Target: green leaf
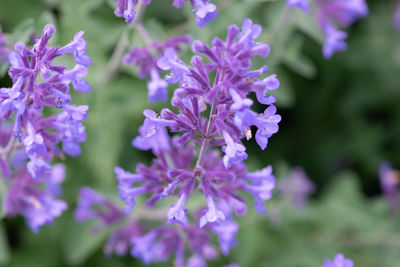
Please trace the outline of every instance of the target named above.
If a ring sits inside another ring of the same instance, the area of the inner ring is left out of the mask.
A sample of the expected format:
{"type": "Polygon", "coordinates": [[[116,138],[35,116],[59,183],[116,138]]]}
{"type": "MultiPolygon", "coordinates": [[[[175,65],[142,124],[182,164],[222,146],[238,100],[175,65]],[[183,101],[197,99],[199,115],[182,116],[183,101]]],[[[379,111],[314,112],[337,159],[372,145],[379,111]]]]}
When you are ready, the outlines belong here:
{"type": "Polygon", "coordinates": [[[76,266],[81,264],[89,257],[99,249],[103,244],[109,233],[108,231],[101,231],[95,233],[91,232],[92,225],[90,222],[81,224],[73,223],[71,222],[69,225],[69,229],[66,230],[66,236],[64,237],[63,250],[65,259],[68,264],[76,266]]]}
{"type": "Polygon", "coordinates": [[[315,19],[315,17],[307,13],[307,14],[299,10],[296,10],[296,24],[298,28],[306,34],[308,35],[316,41],[322,44],[324,39],[323,34],[322,34],[318,24],[315,19]]]}
{"type": "Polygon", "coordinates": [[[313,78],[316,76],[317,72],[316,68],[310,59],[302,55],[303,38],[298,35],[291,38],[293,39],[289,42],[286,51],[283,55],[282,61],[290,68],[294,71],[303,76],[307,78],[313,78]]]}
{"type": "Polygon", "coordinates": [[[10,260],[11,259],[10,250],[8,243],[7,237],[1,224],[0,225],[0,265],[7,264],[10,260]]]}
{"type": "Polygon", "coordinates": [[[50,24],[54,26],[56,26],[56,20],[53,14],[49,11],[44,11],[41,15],[37,21],[35,21],[34,29],[36,33],[41,33],[45,25],[50,24]]]}
{"type": "Polygon", "coordinates": [[[15,42],[19,41],[24,43],[28,42],[30,36],[34,31],[34,20],[31,18],[27,18],[29,19],[24,20],[17,25],[12,33],[12,37],[13,37],[15,42]]]}
{"type": "Polygon", "coordinates": [[[5,209],[4,207],[7,194],[7,190],[6,181],[2,178],[4,177],[0,177],[0,219],[2,219],[5,215],[5,209]]]}

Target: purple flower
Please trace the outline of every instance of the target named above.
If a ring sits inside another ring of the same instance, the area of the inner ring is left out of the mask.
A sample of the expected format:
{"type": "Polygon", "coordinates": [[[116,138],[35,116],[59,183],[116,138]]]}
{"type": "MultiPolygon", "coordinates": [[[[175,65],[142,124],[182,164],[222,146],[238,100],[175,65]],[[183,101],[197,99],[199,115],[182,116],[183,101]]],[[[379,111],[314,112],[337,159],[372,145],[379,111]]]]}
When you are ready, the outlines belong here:
{"type": "Polygon", "coordinates": [[[43,137],[39,134],[35,133],[35,130],[30,122],[28,122],[27,127],[27,135],[24,140],[24,144],[26,148],[26,152],[28,155],[32,155],[35,153],[45,153],[46,151],[46,146],[45,148],[43,137]]]}
{"type": "Polygon", "coordinates": [[[224,131],[223,134],[224,139],[226,144],[226,146],[224,149],[225,154],[224,159],[223,157],[225,167],[228,168],[233,162],[238,161],[242,161],[242,160],[247,158],[247,154],[245,152],[246,148],[240,143],[236,143],[233,139],[228,133],[224,131]]]}
{"type": "Polygon", "coordinates": [[[214,224],[212,227],[212,231],[213,231],[217,234],[219,241],[221,251],[224,255],[228,255],[231,248],[236,245],[236,241],[235,236],[236,232],[239,230],[239,226],[235,221],[231,220],[227,220],[218,224],[214,224]]]}
{"type": "Polygon", "coordinates": [[[281,116],[276,114],[276,106],[272,105],[265,109],[264,114],[262,114],[258,115],[255,122],[254,123],[258,128],[257,132],[255,137],[258,144],[263,151],[266,148],[268,143],[268,139],[279,130],[279,128],[278,124],[281,120],[281,116]]]}
{"type": "Polygon", "coordinates": [[[172,223],[177,222],[185,226],[186,226],[187,222],[187,218],[185,214],[187,211],[188,210],[184,209],[184,205],[186,201],[187,197],[187,195],[188,194],[184,193],[179,197],[177,204],[176,202],[176,205],[171,205],[171,207],[168,212],[167,216],[168,218],[168,222],[166,223],[172,223]]]}
{"type": "Polygon", "coordinates": [[[347,37],[347,33],[338,30],[333,26],[331,24],[327,24],[324,28],[324,32],[326,35],[325,42],[324,40],[323,53],[325,58],[331,58],[334,53],[347,50],[347,45],[344,41],[347,37]]]}
{"type": "Polygon", "coordinates": [[[288,0],[286,4],[286,6],[290,8],[292,7],[296,7],[301,9],[302,11],[307,12],[308,12],[309,5],[308,0],[288,0]]]}
{"type": "Polygon", "coordinates": [[[291,171],[287,177],[278,181],[278,189],[283,198],[289,201],[295,208],[301,209],[305,207],[307,203],[307,200],[310,195],[315,192],[315,186],[313,182],[308,178],[304,170],[300,167],[296,167],[291,171]]]}
{"type": "Polygon", "coordinates": [[[141,226],[135,223],[128,223],[114,232],[110,237],[104,247],[104,252],[107,256],[111,256],[113,252],[114,253],[119,256],[125,256],[132,248],[133,244],[132,239],[139,238],[142,234],[143,230],[141,226]]]}
{"type": "Polygon", "coordinates": [[[392,211],[394,212],[398,210],[400,206],[400,190],[398,189],[400,184],[400,172],[393,169],[389,162],[382,162],[379,167],[379,173],[381,188],[386,199],[392,211]]]}
{"type": "Polygon", "coordinates": [[[151,69],[151,80],[148,84],[148,91],[149,89],[148,98],[149,102],[162,101],[166,101],[168,98],[168,94],[167,90],[168,84],[165,80],[161,79],[157,70],[153,69],[152,71],[151,69]]]}
{"type": "Polygon", "coordinates": [[[174,49],[170,48],[168,48],[167,50],[166,48],[164,55],[158,59],[157,63],[158,67],[162,69],[163,70],[171,70],[172,74],[167,76],[166,79],[169,82],[174,83],[177,81],[181,80],[184,76],[184,75],[189,73],[189,69],[188,68],[178,57],[174,49]]]}
{"type": "MultiPolygon", "coordinates": [[[[166,260],[171,253],[176,254],[175,266],[205,266],[206,260],[216,257],[217,252],[211,244],[211,233],[217,234],[222,252],[226,255],[235,243],[234,236],[239,227],[232,219],[233,214],[244,215],[247,210],[246,201],[241,195],[244,191],[254,197],[256,210],[261,213],[265,213],[264,202],[271,198],[275,182],[271,167],[250,173],[243,162],[247,157],[244,141],[252,138],[252,126],[256,128],[255,139],[261,148],[265,150],[269,138],[278,131],[281,118],[276,112],[276,107],[271,104],[276,100],[269,92],[279,88],[279,82],[275,75],[263,76],[269,69],[265,66],[252,70],[252,59],[257,56],[266,57],[270,50],[269,45],[256,41],[262,30],[261,26],[253,23],[250,19],[244,19],[241,30],[235,25],[229,26],[226,41],[215,38],[210,46],[196,40],[191,47],[195,54],[189,64],[179,59],[176,48],[168,47],[157,60],[157,68],[171,72],[164,77],[166,82],[179,84],[174,92],[171,103],[175,111],[164,107],[159,114],[152,110],[144,110],[145,120],[132,144],[137,148],[145,150],[151,149],[155,157],[149,167],[138,163],[135,174],[124,171],[120,167],[115,169],[121,199],[126,203],[126,213],[134,209],[136,197],[140,195],[145,199],[145,207],[152,209],[157,202],[165,201],[167,197],[177,197],[177,202],[164,214],[167,219],[167,226],[155,228],[143,236],[132,239],[132,255],[147,263],[166,260]],[[192,193],[202,192],[208,207],[193,211],[185,209],[191,199],[192,193]],[[248,96],[255,93],[260,103],[266,105],[264,113],[259,114],[252,110],[253,101],[248,96]],[[185,262],[184,255],[189,252],[192,256],[185,262]],[[226,154],[221,156],[220,149],[226,154]],[[170,137],[169,132],[175,135],[170,137]]],[[[142,53],[145,64],[141,64],[143,73],[155,71],[146,53],[142,53]]],[[[199,6],[198,12],[202,16],[207,13],[210,6],[199,6]]],[[[183,2],[175,1],[176,6],[180,6],[183,2]]],[[[208,0],[201,3],[207,5],[208,0]]]]}
{"type": "Polygon", "coordinates": [[[80,199],[77,207],[75,211],[75,219],[79,222],[81,222],[94,219],[98,220],[97,224],[93,229],[98,230],[104,227],[112,224],[118,221],[123,217],[123,213],[118,207],[107,198],[99,194],[95,191],[87,187],[83,187],[80,191],[80,199]]]}
{"type": "Polygon", "coordinates": [[[67,208],[67,204],[63,201],[54,198],[55,196],[52,192],[45,189],[43,191],[43,183],[58,185],[64,179],[54,180],[49,180],[44,176],[42,176],[38,179],[34,180],[26,170],[22,169],[12,178],[10,188],[7,194],[5,205],[7,216],[13,216],[19,214],[25,217],[28,225],[35,233],[38,232],[40,227],[52,223],[54,218],[60,216],[63,211],[67,208]]]}
{"type": "Polygon", "coordinates": [[[396,31],[400,33],[400,1],[397,1],[397,5],[395,11],[393,19],[393,24],[396,30],[396,31]]]}
{"type": "Polygon", "coordinates": [[[131,22],[134,18],[136,12],[133,11],[134,3],[134,1],[137,3],[137,0],[122,0],[118,0],[118,4],[114,12],[114,14],[118,17],[124,17],[127,23],[131,23],[131,22]]]}
{"type": "Polygon", "coordinates": [[[199,225],[201,229],[203,227],[208,223],[213,223],[223,221],[225,220],[225,216],[221,211],[217,209],[214,201],[212,197],[211,196],[207,196],[208,209],[202,217],[201,217],[199,225]]]}
{"type": "Polygon", "coordinates": [[[67,53],[71,53],[75,55],[74,56],[76,63],[80,65],[87,66],[91,64],[92,62],[88,55],[85,53],[87,48],[86,41],[83,37],[84,33],[84,31],[79,31],[79,32],[75,34],[73,41],[72,41],[64,47],[60,48],[58,52],[61,54],[67,53]]]}
{"type": "Polygon", "coordinates": [[[164,42],[151,41],[146,48],[141,48],[135,47],[128,53],[123,56],[123,64],[135,67],[139,67],[138,77],[143,79],[146,78],[151,78],[147,85],[148,91],[148,98],[149,102],[160,101],[166,101],[168,98],[168,93],[167,91],[168,83],[164,80],[160,78],[160,69],[157,65],[157,60],[163,56],[165,50],[170,49],[176,52],[181,52],[181,45],[190,43],[190,37],[187,35],[182,35],[170,39],[164,42]]]}
{"type": "Polygon", "coordinates": [[[211,0],[195,0],[193,1],[195,9],[193,11],[196,15],[196,23],[201,27],[203,27],[218,16],[217,9],[215,5],[210,3],[211,0]]]}
{"type": "MultiPolygon", "coordinates": [[[[344,40],[347,38],[347,33],[338,29],[338,25],[346,28],[360,18],[368,15],[368,8],[365,0],[313,0],[317,6],[314,12],[315,17],[320,26],[322,32],[324,33],[325,37],[323,49],[323,56],[328,59],[331,58],[334,53],[347,50],[347,45],[344,40]]],[[[286,4],[287,7],[297,7],[306,12],[308,11],[308,0],[288,0],[286,4]]]]}
{"type": "Polygon", "coordinates": [[[88,106],[81,106],[77,107],[69,104],[72,100],[69,93],[71,84],[77,91],[84,92],[90,91],[90,85],[83,79],[87,74],[87,66],[92,63],[86,52],[86,42],[81,31],[76,34],[73,41],[62,48],[50,46],[49,41],[55,33],[55,28],[51,25],[45,25],[40,38],[36,39],[32,48],[20,42],[16,42],[14,50],[9,55],[10,68],[8,73],[13,83],[12,88],[0,88],[0,116],[3,121],[10,121],[9,133],[10,138],[2,145],[5,149],[1,151],[2,157],[0,164],[6,176],[11,177],[7,181],[10,189],[7,193],[7,200],[6,207],[8,216],[19,214],[25,217],[30,228],[36,232],[43,225],[50,223],[66,209],[66,203],[54,197],[61,194],[60,183],[64,180],[65,172],[65,166],[57,164],[51,167],[50,163],[54,157],[64,157],[58,146],[62,143],[63,151],[74,156],[80,154],[80,143],[86,139],[85,129],[81,122],[86,119],[88,106]],[[76,64],[72,69],[59,65],[55,65],[53,61],[67,54],[73,54],[76,64]],[[52,106],[64,112],[45,117],[43,111],[52,106]]]}
{"type": "Polygon", "coordinates": [[[353,261],[349,259],[346,259],[343,254],[340,253],[336,255],[333,261],[326,259],[324,262],[324,267],[353,267],[354,265],[353,261]]]}

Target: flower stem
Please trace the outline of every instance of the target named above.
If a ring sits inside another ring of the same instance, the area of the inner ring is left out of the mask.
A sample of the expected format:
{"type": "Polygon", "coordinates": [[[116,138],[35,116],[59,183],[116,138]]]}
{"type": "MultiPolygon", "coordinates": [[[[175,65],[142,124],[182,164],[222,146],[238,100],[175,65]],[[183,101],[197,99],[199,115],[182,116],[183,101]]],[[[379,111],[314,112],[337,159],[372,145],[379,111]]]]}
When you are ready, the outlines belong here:
{"type": "Polygon", "coordinates": [[[215,98],[214,98],[212,103],[206,131],[206,135],[203,141],[201,146],[199,155],[198,159],[196,163],[196,167],[201,167],[202,164],[207,151],[210,143],[211,139],[210,135],[212,126],[213,119],[213,115],[215,112],[216,107],[216,103],[215,98]]]}

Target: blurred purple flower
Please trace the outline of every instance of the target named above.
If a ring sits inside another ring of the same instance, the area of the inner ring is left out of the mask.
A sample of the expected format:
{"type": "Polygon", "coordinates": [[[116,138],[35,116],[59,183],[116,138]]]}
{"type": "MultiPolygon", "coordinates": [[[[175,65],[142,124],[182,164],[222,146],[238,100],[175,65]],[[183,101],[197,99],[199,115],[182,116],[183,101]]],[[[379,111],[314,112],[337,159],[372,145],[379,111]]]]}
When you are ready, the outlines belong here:
{"type": "Polygon", "coordinates": [[[398,170],[394,170],[391,165],[387,162],[382,162],[379,167],[379,173],[381,188],[386,199],[392,211],[395,212],[400,209],[400,173],[398,170]]]}
{"type": "MultiPolygon", "coordinates": [[[[360,18],[368,15],[368,8],[365,0],[313,0],[315,4],[315,9],[312,10],[321,29],[325,36],[325,39],[323,49],[323,56],[328,59],[331,58],[334,53],[347,50],[347,45],[344,40],[347,38],[347,33],[338,29],[339,26],[346,28],[360,18]]],[[[287,0],[287,7],[297,7],[306,12],[308,12],[308,0],[287,0]]]]}
{"type": "Polygon", "coordinates": [[[300,209],[304,208],[307,204],[308,198],[311,194],[315,192],[315,186],[313,182],[308,178],[304,170],[300,167],[296,167],[291,171],[287,177],[278,181],[278,190],[282,197],[287,200],[296,208],[300,209]]]}
{"type": "Polygon", "coordinates": [[[343,254],[340,253],[336,255],[333,261],[326,259],[324,262],[324,267],[353,267],[354,265],[353,261],[349,259],[346,259],[343,254]]]}
{"type": "Polygon", "coordinates": [[[55,198],[58,194],[59,190],[54,191],[49,189],[57,187],[64,179],[64,174],[60,173],[55,177],[49,177],[45,175],[33,179],[32,176],[23,168],[11,179],[10,186],[4,206],[6,211],[7,216],[21,215],[25,217],[27,223],[33,232],[37,233],[40,227],[44,225],[51,224],[55,218],[61,215],[63,211],[67,208],[67,204],[63,201],[55,198]]]}

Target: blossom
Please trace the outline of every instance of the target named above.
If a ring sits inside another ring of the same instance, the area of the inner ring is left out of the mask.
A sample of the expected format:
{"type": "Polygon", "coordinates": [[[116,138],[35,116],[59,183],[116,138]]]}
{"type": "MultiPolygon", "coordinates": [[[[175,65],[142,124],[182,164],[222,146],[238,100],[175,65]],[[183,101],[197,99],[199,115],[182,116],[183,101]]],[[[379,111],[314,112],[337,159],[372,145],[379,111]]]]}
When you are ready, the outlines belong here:
{"type": "Polygon", "coordinates": [[[326,259],[324,262],[324,267],[353,267],[354,265],[353,261],[349,259],[346,259],[343,254],[340,253],[336,255],[333,261],[326,259]]]}
{"type": "Polygon", "coordinates": [[[301,9],[302,11],[307,12],[309,7],[309,5],[308,0],[288,0],[286,4],[287,7],[297,7],[301,9]]]}
{"type": "MultiPolygon", "coordinates": [[[[255,210],[261,213],[265,213],[264,203],[272,197],[272,191],[275,187],[275,179],[270,166],[256,172],[249,172],[244,162],[247,157],[245,142],[253,137],[253,130],[257,144],[262,150],[266,149],[268,141],[278,131],[281,118],[273,104],[276,100],[271,93],[279,87],[279,81],[275,74],[263,75],[269,71],[267,66],[252,69],[252,59],[257,56],[267,57],[270,50],[269,45],[255,41],[261,35],[262,27],[245,18],[240,29],[234,25],[229,26],[226,41],[214,38],[211,46],[196,40],[192,45],[192,50],[195,54],[189,64],[180,59],[176,49],[168,46],[157,59],[158,72],[167,71],[164,81],[173,84],[177,84],[171,102],[174,109],[164,108],[159,113],[149,109],[143,110],[144,120],[143,124],[139,129],[139,135],[132,141],[132,145],[139,149],[152,151],[154,157],[150,165],[138,164],[133,174],[119,167],[115,169],[120,198],[125,204],[126,217],[135,208],[137,197],[145,199],[146,208],[154,208],[156,203],[165,202],[165,198],[173,198],[176,202],[167,210],[162,210],[168,226],[160,226],[153,229],[146,234],[132,240],[132,255],[147,263],[165,261],[173,252],[177,266],[206,266],[206,260],[216,257],[216,251],[211,244],[211,234],[217,234],[221,251],[226,255],[235,244],[235,234],[238,230],[238,225],[232,217],[244,215],[247,210],[247,203],[241,194],[248,194],[253,197],[255,210]],[[206,207],[193,209],[187,204],[195,193],[203,196],[206,207]],[[252,110],[254,101],[250,99],[249,94],[254,94],[260,103],[267,106],[262,114],[252,110]],[[182,236],[185,236],[192,257],[185,260],[183,255],[187,253],[182,236]]],[[[135,50],[131,52],[140,56],[141,74],[154,72],[153,63],[150,53],[135,50]]],[[[199,6],[199,15],[203,16],[211,7],[199,6]]],[[[129,55],[124,60],[139,62],[129,55]]],[[[208,0],[201,3],[207,6],[208,0]]]]}
{"type": "Polygon", "coordinates": [[[382,162],[379,166],[379,174],[381,189],[392,211],[397,211],[400,206],[400,191],[398,190],[400,182],[400,174],[398,170],[393,169],[390,163],[386,162],[382,162]]]}
{"type": "Polygon", "coordinates": [[[63,211],[67,208],[67,204],[63,201],[55,198],[57,195],[55,191],[50,190],[53,186],[57,186],[65,179],[62,172],[61,176],[50,178],[45,175],[38,177],[35,179],[23,168],[12,177],[9,191],[8,191],[5,203],[5,208],[7,216],[13,216],[19,214],[25,217],[28,226],[36,233],[38,232],[40,227],[44,225],[51,224],[55,218],[61,215],[63,211]]]}
{"type": "MultiPolygon", "coordinates": [[[[316,20],[318,23],[322,32],[325,36],[323,48],[323,56],[328,59],[331,58],[334,53],[347,50],[347,44],[344,42],[347,37],[347,33],[339,29],[340,26],[344,28],[348,27],[357,20],[368,15],[368,8],[365,0],[313,0],[316,8],[312,10],[316,20]]],[[[288,0],[286,5],[289,7],[297,7],[306,13],[308,10],[308,0],[288,0]]]]}
{"type": "Polygon", "coordinates": [[[193,7],[195,8],[192,12],[196,14],[196,23],[201,27],[203,27],[211,21],[217,17],[218,17],[217,8],[214,4],[210,3],[211,0],[194,0],[193,3],[194,3],[193,7]]]}
{"type": "Polygon", "coordinates": [[[18,41],[15,45],[14,50],[10,52],[8,58],[11,65],[8,72],[13,83],[11,88],[0,88],[0,117],[5,124],[10,125],[8,139],[2,143],[2,158],[0,162],[5,176],[11,177],[8,181],[10,189],[7,193],[6,215],[11,216],[19,214],[25,217],[28,225],[36,233],[41,226],[52,223],[54,218],[59,216],[67,207],[65,202],[56,198],[61,193],[60,184],[64,180],[65,166],[57,164],[52,167],[51,162],[54,157],[62,157],[62,151],[72,156],[78,156],[81,151],[79,144],[86,139],[85,129],[81,122],[87,118],[88,105],[74,106],[69,93],[71,86],[77,91],[86,93],[90,91],[90,86],[84,79],[88,72],[87,66],[92,63],[86,52],[87,47],[83,31],[78,32],[70,43],[62,47],[50,46],[49,41],[55,33],[55,28],[51,25],[45,25],[40,38],[36,39],[32,48],[18,41]],[[73,54],[76,64],[71,70],[61,65],[55,65],[53,61],[68,54],[73,54]],[[45,107],[54,107],[62,112],[46,117],[43,111],[45,107]]]}
{"type": "MultiPolygon", "coordinates": [[[[216,5],[212,4],[210,0],[188,0],[193,8],[193,11],[196,15],[196,23],[201,27],[202,27],[218,16],[217,9],[216,5]]],[[[136,13],[136,7],[138,7],[140,1],[144,5],[148,5],[152,2],[149,0],[118,0],[118,3],[113,13],[118,17],[123,17],[127,23],[131,23],[135,17],[136,13]]],[[[187,0],[173,0],[172,5],[177,8],[182,8],[187,0]]]]}
{"type": "Polygon", "coordinates": [[[80,191],[80,199],[77,207],[75,211],[75,219],[79,222],[95,219],[99,221],[95,227],[96,230],[112,224],[116,222],[122,218],[123,214],[121,210],[112,202],[107,198],[99,194],[92,189],[87,187],[83,187],[80,191]]]}
{"type": "Polygon", "coordinates": [[[282,197],[287,200],[295,207],[299,209],[304,208],[307,203],[307,199],[309,195],[315,192],[315,186],[313,182],[308,178],[303,168],[299,167],[296,167],[289,173],[287,177],[278,181],[278,190],[282,197]]]}
{"type": "Polygon", "coordinates": [[[139,68],[138,75],[140,79],[150,78],[151,80],[147,83],[148,93],[148,98],[149,102],[162,101],[167,101],[168,97],[168,90],[167,92],[168,83],[163,79],[160,76],[161,69],[157,64],[158,59],[162,58],[166,50],[172,51],[170,53],[182,52],[181,46],[190,42],[190,36],[186,35],[182,35],[170,39],[164,42],[151,41],[145,48],[133,47],[131,51],[123,56],[123,63],[126,65],[139,68]]]}
{"type": "Polygon", "coordinates": [[[393,18],[393,24],[397,32],[400,32],[400,1],[397,1],[397,4],[393,18]]]}

